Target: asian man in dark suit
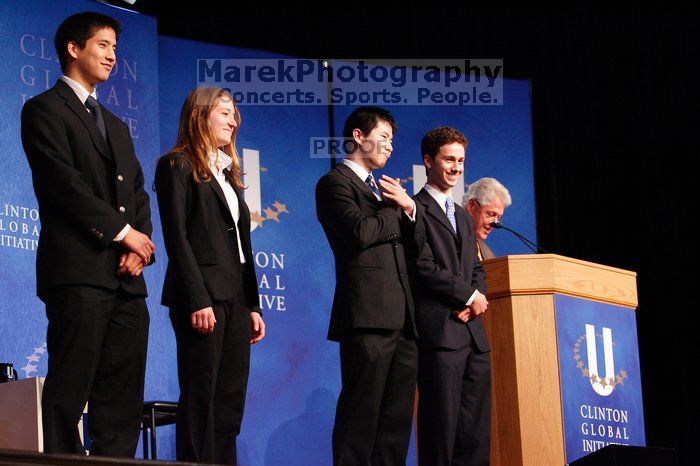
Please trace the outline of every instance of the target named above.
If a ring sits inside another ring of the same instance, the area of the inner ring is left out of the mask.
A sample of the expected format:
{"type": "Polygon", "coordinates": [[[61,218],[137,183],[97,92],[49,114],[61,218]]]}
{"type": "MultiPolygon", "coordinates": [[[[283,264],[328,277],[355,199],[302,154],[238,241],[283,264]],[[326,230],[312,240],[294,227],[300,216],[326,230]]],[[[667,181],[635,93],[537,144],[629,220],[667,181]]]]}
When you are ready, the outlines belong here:
{"type": "Polygon", "coordinates": [[[417,353],[415,341],[414,310],[404,250],[415,248],[422,242],[424,232],[420,210],[401,186],[399,180],[383,176],[377,184],[371,171],[383,168],[392,153],[392,139],[397,125],[389,112],[375,107],[358,107],[347,119],[344,126],[344,147],[350,147],[344,160],[320,179],[316,187],[316,204],[318,219],[323,227],[335,257],[336,285],[328,338],[339,342],[342,379],[342,388],[338,402],[333,433],[333,456],[335,465],[362,466],[395,466],[405,463],[410,437],[417,366],[417,353]]]}
{"type": "Polygon", "coordinates": [[[434,466],[469,465],[489,465],[490,416],[490,366],[489,347],[481,317],[488,305],[485,295],[485,275],[476,254],[475,236],[470,218],[462,208],[456,208],[450,192],[463,173],[467,141],[462,133],[450,127],[439,127],[427,132],[420,145],[427,174],[427,184],[414,198],[425,210],[424,220],[426,232],[426,243],[411,263],[416,305],[416,322],[419,334],[418,405],[418,452],[420,464],[434,466]]]}
{"type": "Polygon", "coordinates": [[[149,238],[151,231],[149,198],[144,188],[144,179],[127,125],[96,102],[96,85],[107,80],[115,61],[115,48],[121,25],[113,19],[97,13],[81,13],[65,19],[56,32],[55,45],[64,75],[54,87],[28,101],[22,110],[22,141],[32,173],[42,226],[37,254],[37,294],[45,302],[48,321],[47,342],[49,359],[42,397],[44,451],[51,453],[85,453],[76,427],[87,401],[91,455],[133,456],[138,442],[142,405],[149,317],[144,298],[147,292],[141,269],[153,260],[154,245],[149,238]]]}

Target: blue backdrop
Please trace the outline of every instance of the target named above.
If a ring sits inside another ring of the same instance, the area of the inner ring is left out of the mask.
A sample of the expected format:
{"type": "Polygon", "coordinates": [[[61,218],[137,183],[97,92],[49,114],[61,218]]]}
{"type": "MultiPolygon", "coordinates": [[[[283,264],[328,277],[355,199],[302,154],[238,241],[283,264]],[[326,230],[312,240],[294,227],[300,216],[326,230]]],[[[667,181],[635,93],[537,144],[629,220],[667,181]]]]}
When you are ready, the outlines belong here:
{"type": "MultiPolygon", "coordinates": [[[[310,140],[329,135],[328,108],[322,105],[240,106],[243,119],[237,145],[244,164],[247,203],[254,215],[252,240],[268,337],[253,348],[249,390],[239,449],[241,465],[318,465],[331,463],[331,434],[336,400],[340,387],[337,344],[325,340],[335,282],[333,258],[315,214],[314,189],[317,179],[331,167],[329,159],[311,157],[310,140]]],[[[64,17],[76,12],[90,10],[115,16],[124,26],[118,49],[118,63],[110,80],[97,88],[102,103],[131,126],[138,157],[150,188],[157,158],[173,145],[181,105],[187,93],[197,85],[197,60],[215,58],[231,59],[274,58],[273,54],[157,36],[155,20],[89,1],[7,0],[0,5],[0,42],[6,45],[0,67],[0,93],[5,109],[0,115],[0,146],[6,151],[0,162],[4,180],[0,193],[0,316],[0,361],[14,362],[21,377],[43,376],[46,372],[45,336],[46,322],[43,304],[35,297],[35,250],[40,228],[28,165],[21,146],[19,117],[23,101],[51,87],[61,74],[53,46],[53,34],[64,17]]],[[[498,178],[512,191],[515,205],[505,213],[509,223],[534,238],[534,211],[532,179],[529,96],[527,82],[512,82],[504,87],[505,105],[497,107],[389,107],[400,123],[394,156],[386,171],[411,182],[412,164],[420,164],[419,141],[426,129],[446,123],[464,131],[469,139],[467,181],[486,175],[498,178]]],[[[150,191],[158,262],[144,271],[149,287],[148,303],[151,319],[145,399],[177,400],[178,392],[174,337],[165,308],[160,305],[161,284],[167,262],[154,192],[150,191]]],[[[174,427],[158,428],[159,458],[174,459],[174,427]]],[[[498,254],[522,252],[523,248],[499,231],[488,240],[498,254]]],[[[335,106],[335,123],[341,125],[351,108],[335,106]]]]}

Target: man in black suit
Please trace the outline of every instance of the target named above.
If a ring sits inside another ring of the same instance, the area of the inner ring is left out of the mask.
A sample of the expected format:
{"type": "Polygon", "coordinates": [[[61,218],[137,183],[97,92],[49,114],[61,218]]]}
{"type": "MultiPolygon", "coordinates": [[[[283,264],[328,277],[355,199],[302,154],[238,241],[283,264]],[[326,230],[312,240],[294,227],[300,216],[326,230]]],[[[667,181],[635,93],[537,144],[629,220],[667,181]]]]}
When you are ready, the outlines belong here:
{"type": "Polygon", "coordinates": [[[461,132],[449,127],[439,127],[428,132],[422,140],[421,149],[427,174],[427,184],[414,198],[425,210],[424,220],[426,232],[425,244],[411,265],[415,280],[416,323],[419,331],[418,408],[418,451],[420,464],[434,466],[466,465],[472,466],[489,464],[490,416],[490,368],[489,347],[481,317],[487,307],[484,272],[476,256],[475,236],[470,218],[461,207],[456,209],[450,192],[463,172],[467,140],[461,132]]]}
{"type": "Polygon", "coordinates": [[[375,107],[358,107],[346,120],[344,127],[346,158],[318,182],[316,189],[317,214],[334,254],[336,269],[336,287],[328,338],[340,343],[342,387],[338,402],[333,433],[334,465],[364,466],[395,465],[405,464],[410,437],[416,374],[417,356],[415,341],[414,309],[403,248],[414,248],[421,243],[424,233],[420,211],[397,180],[383,175],[377,186],[372,171],[383,167],[392,153],[392,139],[397,125],[389,112],[375,107]]]}
{"type": "Polygon", "coordinates": [[[144,179],[127,126],[96,102],[96,85],[107,80],[115,61],[116,40],[120,31],[119,23],[109,17],[94,13],[82,13],[66,18],[56,32],[55,45],[64,75],[53,88],[27,101],[22,112],[22,141],[31,169],[42,225],[37,254],[37,293],[46,305],[48,321],[47,341],[49,360],[42,398],[44,450],[51,453],[85,453],[76,429],[85,404],[89,402],[88,424],[92,455],[133,456],[137,445],[141,417],[149,317],[145,302],[146,286],[141,273],[143,267],[151,262],[154,246],[149,237],[151,230],[149,198],[144,189],[144,179]]]}

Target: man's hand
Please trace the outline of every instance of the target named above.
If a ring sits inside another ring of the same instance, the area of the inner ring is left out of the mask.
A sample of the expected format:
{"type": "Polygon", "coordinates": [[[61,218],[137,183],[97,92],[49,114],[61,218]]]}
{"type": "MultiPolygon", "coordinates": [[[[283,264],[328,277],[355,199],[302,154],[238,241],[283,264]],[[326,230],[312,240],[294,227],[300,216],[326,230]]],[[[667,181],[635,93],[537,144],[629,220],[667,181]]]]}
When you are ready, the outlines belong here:
{"type": "Polygon", "coordinates": [[[207,307],[192,313],[191,316],[191,324],[193,328],[201,333],[206,334],[210,334],[214,331],[214,327],[217,321],[216,321],[212,307],[207,307]]]}
{"type": "Polygon", "coordinates": [[[466,307],[465,309],[461,310],[456,310],[452,311],[453,316],[457,319],[461,321],[466,323],[469,319],[471,316],[471,311],[470,307],[466,307]]]}
{"type": "Polygon", "coordinates": [[[488,306],[488,302],[485,296],[481,292],[477,291],[477,293],[474,299],[470,305],[472,312],[474,317],[478,316],[482,314],[486,311],[488,306]]]}
{"type": "Polygon", "coordinates": [[[399,178],[394,179],[382,174],[379,184],[382,196],[386,203],[394,207],[400,208],[410,216],[412,216],[415,205],[413,200],[407,193],[405,189],[401,186],[399,178]]]}
{"type": "Polygon", "coordinates": [[[131,227],[129,231],[121,242],[128,250],[135,253],[143,260],[144,264],[148,264],[150,262],[150,258],[155,249],[154,243],[144,234],[131,227]]]}
{"type": "Polygon", "coordinates": [[[140,256],[132,252],[124,252],[121,256],[116,274],[119,276],[125,275],[129,275],[133,277],[136,277],[140,275],[142,271],[145,264],[140,256]]]}
{"type": "Polygon", "coordinates": [[[262,340],[265,336],[265,324],[261,316],[258,312],[250,312],[251,322],[251,334],[252,338],[250,342],[252,345],[262,340]]]}

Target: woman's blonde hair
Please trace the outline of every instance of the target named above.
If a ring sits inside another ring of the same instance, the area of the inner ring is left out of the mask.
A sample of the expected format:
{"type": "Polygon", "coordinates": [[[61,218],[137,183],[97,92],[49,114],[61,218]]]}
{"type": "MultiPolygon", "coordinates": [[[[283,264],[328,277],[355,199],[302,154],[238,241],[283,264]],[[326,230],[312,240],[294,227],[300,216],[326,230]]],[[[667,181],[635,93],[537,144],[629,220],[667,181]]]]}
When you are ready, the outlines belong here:
{"type": "MultiPolygon", "coordinates": [[[[241,164],[235,145],[236,136],[241,122],[241,117],[235,100],[229,92],[219,87],[204,86],[193,89],[188,95],[182,107],[175,146],[165,155],[170,156],[179,152],[184,155],[192,168],[192,174],[196,183],[208,182],[212,176],[208,161],[209,154],[220,149],[232,158],[231,170],[228,175],[239,189],[243,189],[241,164]],[[208,123],[210,114],[222,100],[225,102],[230,100],[234,105],[236,126],[233,130],[230,143],[222,147],[218,147],[215,136],[208,123]]],[[[175,163],[172,156],[170,162],[175,163]]]]}

